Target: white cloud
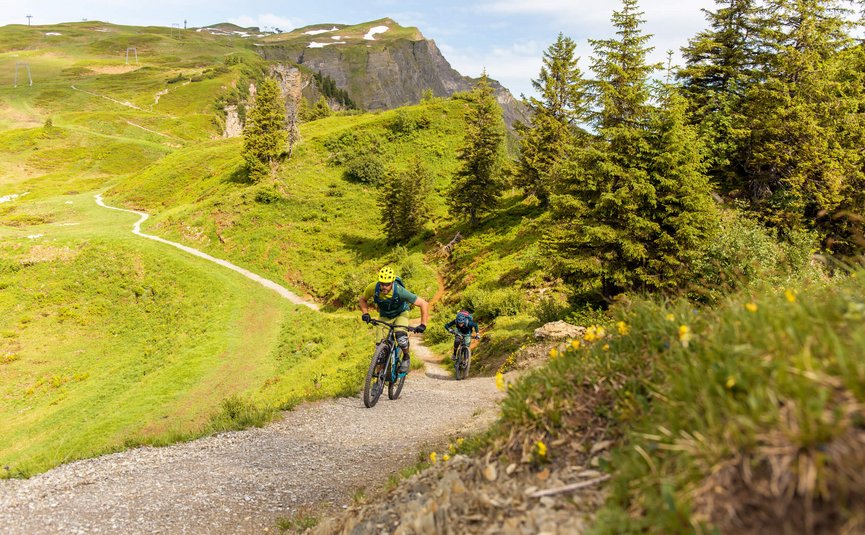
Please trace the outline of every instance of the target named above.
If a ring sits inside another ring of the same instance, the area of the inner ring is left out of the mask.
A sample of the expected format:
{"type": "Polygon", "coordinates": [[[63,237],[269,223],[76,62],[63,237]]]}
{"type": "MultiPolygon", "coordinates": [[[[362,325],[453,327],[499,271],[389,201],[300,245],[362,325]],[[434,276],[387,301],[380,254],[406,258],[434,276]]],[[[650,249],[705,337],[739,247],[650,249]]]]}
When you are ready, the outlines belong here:
{"type": "Polygon", "coordinates": [[[246,15],[242,15],[238,17],[228,19],[228,22],[235,24],[242,27],[258,27],[263,30],[265,29],[278,28],[284,32],[289,31],[295,27],[291,20],[287,18],[268,13],[269,14],[260,14],[253,17],[246,15]]]}

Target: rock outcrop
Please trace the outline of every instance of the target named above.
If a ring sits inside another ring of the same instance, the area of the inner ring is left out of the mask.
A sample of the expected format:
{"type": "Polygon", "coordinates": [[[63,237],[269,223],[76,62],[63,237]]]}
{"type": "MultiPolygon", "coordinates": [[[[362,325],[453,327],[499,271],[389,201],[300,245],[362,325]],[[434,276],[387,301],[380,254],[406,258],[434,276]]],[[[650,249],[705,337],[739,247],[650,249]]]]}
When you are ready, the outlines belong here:
{"type": "MultiPolygon", "coordinates": [[[[366,110],[383,110],[418,103],[426,91],[431,91],[434,96],[447,97],[457,92],[471,90],[477,81],[462,75],[453,69],[434,42],[416,32],[406,37],[333,43],[329,46],[313,47],[307,40],[298,38],[258,43],[256,48],[266,60],[295,64],[315,73],[319,72],[334,80],[337,87],[346,90],[353,101],[366,110]]],[[[526,112],[521,103],[505,88],[496,81],[492,81],[497,98],[504,111],[505,121],[510,126],[518,119],[525,120],[526,112]]],[[[398,26],[387,18],[379,23],[398,26]]]]}

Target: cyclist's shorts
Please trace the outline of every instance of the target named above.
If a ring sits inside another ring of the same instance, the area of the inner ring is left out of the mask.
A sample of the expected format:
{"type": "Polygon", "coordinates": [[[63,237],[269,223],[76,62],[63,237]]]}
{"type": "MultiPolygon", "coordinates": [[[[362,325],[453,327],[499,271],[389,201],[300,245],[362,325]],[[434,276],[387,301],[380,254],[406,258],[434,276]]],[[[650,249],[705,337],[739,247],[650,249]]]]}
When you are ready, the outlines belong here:
{"type": "MultiPolygon", "coordinates": [[[[398,327],[407,327],[409,324],[409,311],[404,311],[403,313],[393,318],[382,317],[380,314],[378,319],[398,327]]],[[[376,343],[384,339],[387,334],[388,330],[387,328],[381,325],[376,325],[375,328],[376,343]]],[[[398,331],[403,329],[395,329],[398,331]]]]}

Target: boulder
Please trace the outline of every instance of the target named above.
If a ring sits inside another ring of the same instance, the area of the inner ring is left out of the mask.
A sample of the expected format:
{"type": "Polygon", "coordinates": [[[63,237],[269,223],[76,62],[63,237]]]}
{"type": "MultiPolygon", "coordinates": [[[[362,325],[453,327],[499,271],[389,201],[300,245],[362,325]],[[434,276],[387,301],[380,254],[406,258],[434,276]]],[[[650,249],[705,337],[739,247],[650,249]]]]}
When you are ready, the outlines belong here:
{"type": "Polygon", "coordinates": [[[586,331],[585,327],[573,325],[561,320],[548,323],[534,331],[534,337],[539,340],[554,340],[582,338],[586,331]]]}

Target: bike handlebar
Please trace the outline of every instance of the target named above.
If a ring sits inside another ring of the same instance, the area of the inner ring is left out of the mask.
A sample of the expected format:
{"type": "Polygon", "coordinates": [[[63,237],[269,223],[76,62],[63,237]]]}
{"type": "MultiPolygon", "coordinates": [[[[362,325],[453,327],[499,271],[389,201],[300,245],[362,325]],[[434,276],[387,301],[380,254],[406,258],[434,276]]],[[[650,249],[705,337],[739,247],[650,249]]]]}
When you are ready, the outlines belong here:
{"type": "Polygon", "coordinates": [[[374,325],[381,325],[391,328],[389,329],[404,328],[410,332],[415,333],[417,328],[410,326],[399,326],[377,319],[371,318],[367,323],[374,325]]]}
{"type": "MultiPolygon", "coordinates": [[[[456,336],[464,337],[470,335],[465,335],[461,333],[459,333],[452,329],[448,329],[448,332],[456,336]]],[[[481,336],[478,334],[474,334],[476,335],[471,335],[470,337],[477,340],[481,339],[481,336]]]]}

